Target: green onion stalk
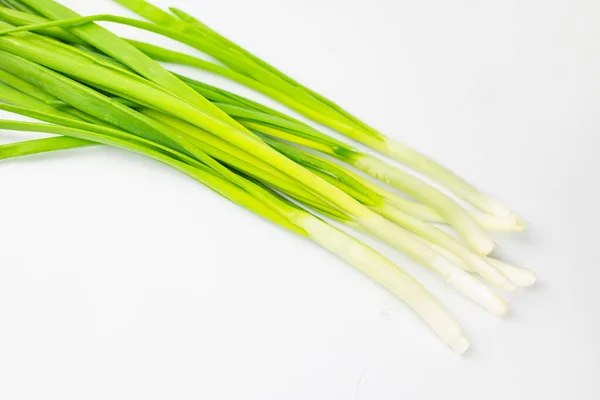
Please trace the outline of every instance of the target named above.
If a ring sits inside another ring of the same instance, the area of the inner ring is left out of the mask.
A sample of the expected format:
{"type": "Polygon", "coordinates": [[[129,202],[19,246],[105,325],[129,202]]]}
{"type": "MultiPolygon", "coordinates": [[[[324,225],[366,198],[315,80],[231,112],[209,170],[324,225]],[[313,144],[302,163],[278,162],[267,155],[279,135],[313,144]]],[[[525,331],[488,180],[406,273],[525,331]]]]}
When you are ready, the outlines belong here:
{"type": "MultiPolygon", "coordinates": [[[[329,183],[274,150],[248,131],[239,128],[233,119],[223,117],[217,107],[191,89],[187,92],[178,84],[171,85],[159,65],[139,53],[136,58],[137,50],[110,45],[111,41],[124,42],[97,26],[89,24],[70,31],[96,47],[112,48],[112,56],[137,72],[137,67],[153,79],[135,78],[124,72],[74,56],[63,45],[27,32],[0,37],[0,69],[17,76],[78,110],[101,120],[117,129],[72,119],[66,116],[52,116],[80,124],[80,128],[64,126],[3,121],[1,127],[5,129],[32,130],[60,134],[124,148],[141,153],[168,164],[207,184],[218,185],[212,177],[203,175],[198,167],[192,170],[182,158],[204,164],[227,179],[228,187],[240,187],[226,192],[222,185],[216,188],[234,199],[233,194],[243,197],[242,205],[256,209],[295,231],[299,231],[344,259],[397,295],[413,308],[449,346],[462,353],[468,346],[468,342],[455,318],[425,289],[408,275],[368,247],[297,207],[276,198],[273,194],[230,170],[207,155],[194,143],[142,114],[133,110],[102,93],[108,93],[137,102],[151,109],[165,110],[169,115],[178,117],[214,134],[263,159],[312,193],[334,205],[366,229],[392,236],[396,227],[329,183]],[[172,156],[164,157],[165,149],[177,153],[172,156]],[[138,146],[135,140],[144,142],[138,146]]],[[[59,12],[65,8],[52,1],[39,1],[32,5],[38,11],[59,12]]],[[[190,88],[175,77],[166,72],[171,78],[190,88]]],[[[21,114],[36,114],[22,109],[21,114]]],[[[10,106],[4,105],[2,109],[10,111],[10,106]]],[[[13,106],[12,111],[19,111],[13,106]]]]}
{"type": "Polygon", "coordinates": [[[334,253],[398,296],[417,312],[450,347],[462,353],[469,345],[456,319],[423,286],[371,248],[312,214],[311,210],[386,241],[439,275],[448,283],[495,315],[504,315],[508,309],[508,303],[473,275],[504,289],[534,284],[535,273],[488,257],[494,244],[481,227],[510,231],[524,228],[516,216],[431,160],[383,136],[330,101],[314,93],[179,10],[172,10],[175,17],[143,1],[118,1],[153,22],[147,22],[107,15],[83,17],[52,0],[9,0],[0,10],[0,109],[51,124],[0,120],[0,129],[42,132],[60,136],[0,146],[0,159],[100,144],[122,148],[151,158],[178,169],[232,201],[285,228],[306,237],[334,253]],[[481,210],[468,212],[446,195],[413,176],[293,118],[232,93],[169,72],[157,60],[192,65],[229,78],[264,93],[307,116],[387,154],[395,156],[417,170],[437,179],[455,194],[481,210]],[[159,33],[198,48],[218,60],[223,66],[144,43],[124,40],[92,21],[118,22],[159,33]],[[401,190],[422,203],[406,200],[326,158],[330,156],[401,190]],[[466,242],[462,242],[429,222],[449,223],[466,242]]]}

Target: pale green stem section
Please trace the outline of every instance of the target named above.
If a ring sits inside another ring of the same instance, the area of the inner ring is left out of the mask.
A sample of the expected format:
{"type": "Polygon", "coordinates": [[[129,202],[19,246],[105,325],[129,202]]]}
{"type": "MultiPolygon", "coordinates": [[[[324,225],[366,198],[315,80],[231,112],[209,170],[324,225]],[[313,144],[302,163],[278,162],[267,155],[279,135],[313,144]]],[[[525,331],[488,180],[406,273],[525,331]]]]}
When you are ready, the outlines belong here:
{"type": "MultiPolygon", "coordinates": [[[[489,264],[503,273],[515,286],[524,287],[532,286],[536,282],[537,276],[535,272],[529,269],[516,266],[487,256],[482,258],[489,264]]],[[[476,273],[473,267],[457,256],[445,249],[430,242],[427,242],[428,246],[458,266],[471,273],[476,273]]]]}
{"type": "Polygon", "coordinates": [[[385,142],[373,143],[372,147],[393,158],[402,162],[429,177],[443,184],[444,186],[461,199],[482,210],[493,215],[502,216],[508,216],[517,219],[516,215],[506,206],[492,199],[475,188],[450,170],[430,158],[391,138],[386,138],[385,142]]]}
{"type": "Polygon", "coordinates": [[[495,315],[502,316],[508,311],[508,303],[480,281],[467,274],[463,269],[455,265],[432,249],[426,244],[426,240],[404,229],[398,227],[394,228],[394,224],[378,214],[373,214],[370,218],[355,221],[366,231],[384,240],[406,254],[412,257],[437,273],[448,283],[465,295],[495,315]]]}
{"type": "MultiPolygon", "coordinates": [[[[352,165],[385,183],[391,184],[401,189],[397,183],[399,170],[349,146],[342,147],[336,143],[325,144],[315,140],[302,137],[278,127],[270,126],[266,124],[246,121],[242,119],[241,124],[255,131],[319,151],[330,155],[345,163],[352,165]],[[369,163],[370,168],[366,168],[362,163],[357,163],[357,160],[372,160],[379,161],[369,163]]],[[[425,195],[428,204],[416,203],[397,196],[375,185],[367,183],[355,174],[352,174],[372,191],[387,199],[401,209],[421,219],[441,223],[449,223],[427,204],[432,205],[432,199],[425,195]]],[[[482,213],[476,210],[464,210],[473,220],[484,229],[512,232],[523,230],[524,226],[519,224],[518,220],[510,216],[501,217],[482,213]]],[[[401,171],[405,176],[409,176],[412,181],[419,180],[415,177],[401,171]]],[[[434,208],[439,209],[444,204],[436,204],[434,208]]],[[[461,206],[455,203],[454,210],[461,206]]],[[[447,197],[447,201],[454,201],[447,197]]]]}
{"type": "MultiPolygon", "coordinates": [[[[386,202],[407,213],[422,220],[434,223],[447,224],[448,222],[434,210],[430,207],[421,203],[415,202],[396,195],[375,185],[369,185],[370,188],[385,198],[386,202]]],[[[485,229],[490,231],[507,232],[519,232],[523,231],[525,227],[519,223],[519,221],[509,217],[501,217],[480,212],[473,210],[466,210],[476,222],[480,226],[485,229]]]]}
{"type": "Polygon", "coordinates": [[[513,265],[490,257],[486,257],[486,261],[502,272],[504,274],[514,283],[519,286],[524,287],[530,286],[534,284],[537,280],[537,276],[535,272],[529,269],[513,265]]]}
{"type": "Polygon", "coordinates": [[[507,290],[514,290],[514,285],[502,273],[492,266],[485,262],[483,258],[466,247],[460,242],[450,235],[435,227],[395,208],[388,205],[384,205],[377,208],[377,211],[390,220],[395,222],[434,244],[441,247],[459,257],[465,262],[486,280],[498,287],[507,290]]]}
{"type": "Polygon", "coordinates": [[[360,170],[388,184],[401,190],[416,199],[429,205],[449,223],[463,237],[470,247],[481,254],[489,254],[495,246],[493,242],[461,206],[441,192],[410,174],[387,164],[367,154],[363,154],[355,158],[351,164],[360,170]]]}
{"type": "Polygon", "coordinates": [[[297,222],[308,234],[311,239],[340,257],[399,297],[421,316],[441,339],[457,352],[462,353],[468,348],[469,344],[458,323],[439,301],[407,274],[376,252],[350,236],[314,217],[302,218],[297,222]]]}

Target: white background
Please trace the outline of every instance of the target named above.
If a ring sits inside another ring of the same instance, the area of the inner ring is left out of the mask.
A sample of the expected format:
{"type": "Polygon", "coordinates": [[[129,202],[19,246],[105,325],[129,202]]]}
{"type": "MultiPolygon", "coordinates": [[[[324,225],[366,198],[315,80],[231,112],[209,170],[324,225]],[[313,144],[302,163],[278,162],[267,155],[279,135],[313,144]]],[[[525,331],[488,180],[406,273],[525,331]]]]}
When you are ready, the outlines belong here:
{"type": "MultiPolygon", "coordinates": [[[[531,225],[525,234],[495,236],[505,256],[539,272],[538,286],[510,294],[511,314],[498,321],[441,284],[435,276],[388,247],[373,245],[428,286],[459,317],[472,341],[472,349],[462,358],[450,352],[405,306],[381,288],[313,244],[272,225],[226,201],[185,176],[155,162],[115,149],[91,148],[1,162],[0,285],[0,399],[465,399],[600,399],[600,314],[599,195],[600,61],[600,9],[598,1],[534,1],[267,0],[163,1],[156,4],[178,5],[298,79],[335,100],[385,132],[427,153],[516,209],[531,225]]],[[[126,12],[110,1],[62,1],[82,13],[126,12]]],[[[30,137],[20,133],[1,132],[2,143],[30,137]]],[[[127,36],[155,40],[148,35],[112,26],[127,36]]],[[[228,89],[236,86],[212,79],[228,89]]]]}

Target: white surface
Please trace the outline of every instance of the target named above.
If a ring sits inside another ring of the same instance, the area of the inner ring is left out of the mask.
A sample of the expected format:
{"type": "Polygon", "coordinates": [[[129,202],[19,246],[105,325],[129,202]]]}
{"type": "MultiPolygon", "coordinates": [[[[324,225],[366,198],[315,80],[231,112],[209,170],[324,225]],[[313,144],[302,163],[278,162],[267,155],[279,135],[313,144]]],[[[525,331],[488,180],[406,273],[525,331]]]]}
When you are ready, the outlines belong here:
{"type": "MultiPolygon", "coordinates": [[[[527,234],[496,237],[506,255],[515,262],[537,270],[541,279],[536,287],[511,294],[512,314],[502,321],[469,303],[414,263],[385,246],[376,247],[427,285],[460,318],[474,345],[462,359],[443,346],[404,305],[333,256],[227,202],[186,177],[152,161],[114,149],[84,149],[0,163],[2,195],[0,297],[0,399],[398,399],[565,399],[592,400],[600,398],[599,292],[600,256],[598,252],[600,64],[600,9],[598,1],[442,1],[252,0],[188,1],[166,0],[155,3],[183,7],[303,82],[334,99],[380,129],[423,150],[515,208],[530,222],[527,234]]],[[[81,13],[124,12],[110,1],[63,1],[81,13]]],[[[2,143],[19,139],[23,134],[1,132],[2,143]]]]}

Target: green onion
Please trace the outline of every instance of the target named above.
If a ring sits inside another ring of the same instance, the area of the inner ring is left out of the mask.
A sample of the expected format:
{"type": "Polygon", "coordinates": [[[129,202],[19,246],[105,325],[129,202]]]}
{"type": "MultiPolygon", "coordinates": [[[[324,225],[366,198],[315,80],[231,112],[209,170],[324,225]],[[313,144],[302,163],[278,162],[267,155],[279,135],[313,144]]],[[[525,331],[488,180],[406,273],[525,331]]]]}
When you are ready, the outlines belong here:
{"type": "MultiPolygon", "coordinates": [[[[308,235],[314,240],[343,257],[350,258],[351,263],[360,268],[389,289],[399,293],[403,299],[419,312],[445,341],[456,349],[462,351],[467,345],[461,331],[456,325],[454,321],[438,303],[423,295],[421,287],[402,273],[386,261],[366,247],[351,239],[333,233],[339,231],[327,229],[325,224],[319,223],[302,213],[298,213],[281,203],[273,202],[267,204],[277,209],[277,214],[283,213],[284,217],[292,220],[296,226],[305,227],[308,235]],[[338,246],[340,242],[345,243],[346,254],[338,246]],[[373,264],[373,258],[378,261],[373,264]],[[349,248],[350,244],[357,244],[349,248]],[[323,230],[328,230],[324,235],[323,230]]],[[[40,67],[6,53],[1,58],[0,68],[13,67],[12,72],[16,70],[22,72],[25,76],[58,95],[62,100],[74,105],[80,105],[84,97],[87,105],[80,108],[94,113],[96,107],[95,103],[103,102],[105,116],[119,114],[121,118],[109,117],[112,122],[119,121],[123,126],[127,120],[133,120],[120,104],[98,94],[93,94],[91,90],[83,90],[83,86],[40,67]]],[[[51,125],[30,127],[21,123],[3,122],[0,126],[5,129],[28,129],[53,133],[67,134],[80,138],[89,139],[98,136],[92,132],[64,127],[56,127],[51,125]]],[[[120,147],[139,152],[139,149],[131,145],[132,139],[130,134],[127,141],[120,139],[103,137],[103,143],[120,147]]],[[[189,174],[190,170],[179,163],[169,160],[169,164],[174,166],[189,174]]],[[[151,153],[152,158],[163,159],[156,153],[151,153]]],[[[95,126],[95,130],[101,129],[105,131],[109,129],[95,126]]],[[[6,105],[1,108],[11,110],[6,105]]],[[[255,188],[254,196],[258,192],[255,188]]]]}
{"type": "Polygon", "coordinates": [[[182,11],[172,8],[173,16],[141,0],[118,1],[152,22],[109,15],[81,16],[53,0],[5,0],[9,8],[0,7],[0,109],[47,123],[0,120],[0,129],[40,132],[63,136],[0,145],[0,159],[101,144],[122,148],[162,162],[184,173],[232,201],[285,228],[310,239],[334,253],[394,293],[416,311],[449,346],[462,353],[469,344],[455,318],[425,288],[374,250],[313,214],[313,212],[383,240],[435,272],[450,285],[495,315],[505,315],[509,304],[483,282],[508,290],[535,283],[535,273],[487,256],[495,245],[482,229],[514,231],[525,227],[512,212],[488,198],[440,165],[377,132],[329,100],[313,92],[182,11]],[[156,61],[190,65],[230,79],[269,96],[300,113],[402,161],[409,166],[437,180],[457,196],[481,210],[465,210],[457,201],[412,175],[292,117],[238,95],[168,71],[156,61]],[[125,40],[92,22],[105,21],[128,25],[164,35],[200,50],[218,60],[218,64],[142,42],[125,40]],[[351,170],[348,165],[414,198],[410,201],[351,170]],[[460,235],[459,239],[430,223],[446,223],[460,235]]]}

